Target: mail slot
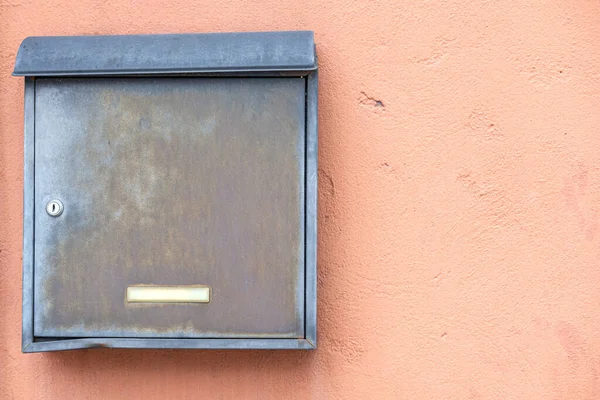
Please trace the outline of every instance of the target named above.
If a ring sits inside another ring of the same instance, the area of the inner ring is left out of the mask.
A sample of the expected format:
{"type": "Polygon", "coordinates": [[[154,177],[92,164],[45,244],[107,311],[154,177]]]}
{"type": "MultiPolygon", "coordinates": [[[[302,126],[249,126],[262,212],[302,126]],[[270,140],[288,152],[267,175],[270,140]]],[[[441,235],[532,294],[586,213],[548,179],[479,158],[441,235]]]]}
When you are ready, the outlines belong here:
{"type": "Polygon", "coordinates": [[[25,77],[24,233],[23,252],[23,352],[35,352],[97,347],[132,348],[205,348],[314,349],[316,344],[317,67],[313,32],[291,32],[59,37],[29,37],[20,46],[13,75],[25,77]]]}

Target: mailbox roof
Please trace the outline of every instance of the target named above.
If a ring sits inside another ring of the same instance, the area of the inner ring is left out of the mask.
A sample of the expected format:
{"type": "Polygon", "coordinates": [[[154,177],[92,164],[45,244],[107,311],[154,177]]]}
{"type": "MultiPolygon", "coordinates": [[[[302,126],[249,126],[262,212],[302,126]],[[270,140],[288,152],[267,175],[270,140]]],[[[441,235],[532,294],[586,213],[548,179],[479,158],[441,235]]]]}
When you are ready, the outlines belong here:
{"type": "Polygon", "coordinates": [[[84,36],[28,37],[21,43],[15,62],[14,76],[81,76],[213,74],[240,74],[281,73],[287,75],[302,75],[317,69],[313,31],[290,31],[285,32],[265,32],[186,34],[141,35],[84,36]]]}

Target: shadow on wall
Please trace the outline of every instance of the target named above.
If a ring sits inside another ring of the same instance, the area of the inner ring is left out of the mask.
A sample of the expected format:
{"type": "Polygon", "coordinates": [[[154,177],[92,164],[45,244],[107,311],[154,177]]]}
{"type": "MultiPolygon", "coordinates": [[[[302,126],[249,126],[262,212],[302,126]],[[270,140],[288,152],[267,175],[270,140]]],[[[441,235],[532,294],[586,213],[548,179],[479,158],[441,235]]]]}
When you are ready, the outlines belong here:
{"type": "Polygon", "coordinates": [[[310,374],[316,353],[312,351],[279,350],[275,351],[265,350],[155,350],[133,349],[89,349],[41,354],[50,368],[55,367],[68,370],[74,373],[78,373],[92,369],[97,372],[102,372],[110,370],[111,374],[126,376],[135,371],[172,376],[177,374],[202,370],[214,375],[244,373],[254,371],[257,375],[267,373],[287,375],[291,373],[306,376],[310,374]]]}

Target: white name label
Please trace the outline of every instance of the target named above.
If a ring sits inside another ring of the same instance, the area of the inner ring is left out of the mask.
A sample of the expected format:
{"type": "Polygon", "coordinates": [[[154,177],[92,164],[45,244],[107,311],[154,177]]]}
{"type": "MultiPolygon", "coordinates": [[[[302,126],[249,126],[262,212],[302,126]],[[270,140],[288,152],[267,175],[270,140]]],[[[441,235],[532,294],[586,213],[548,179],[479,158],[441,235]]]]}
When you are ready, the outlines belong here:
{"type": "Polygon", "coordinates": [[[187,286],[169,286],[136,285],[127,287],[126,296],[127,302],[134,303],[210,303],[210,288],[206,286],[197,286],[193,285],[187,286]]]}

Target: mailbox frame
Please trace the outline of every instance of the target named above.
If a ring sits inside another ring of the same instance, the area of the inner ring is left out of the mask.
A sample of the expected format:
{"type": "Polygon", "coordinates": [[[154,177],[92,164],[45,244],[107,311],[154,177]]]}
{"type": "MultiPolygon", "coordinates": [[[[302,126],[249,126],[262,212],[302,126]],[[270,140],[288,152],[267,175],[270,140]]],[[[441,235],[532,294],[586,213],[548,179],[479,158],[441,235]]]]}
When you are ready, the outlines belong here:
{"type": "Polygon", "coordinates": [[[29,37],[22,42],[17,55],[13,76],[24,76],[24,159],[23,228],[22,349],[23,353],[105,347],[109,348],[222,349],[316,349],[317,299],[317,180],[318,124],[318,71],[313,31],[295,31],[290,32],[217,33],[211,34],[84,36],[62,37],[29,37]],[[35,262],[34,257],[35,235],[34,219],[35,167],[35,79],[40,77],[143,77],[159,77],[185,76],[190,77],[300,77],[305,79],[305,202],[304,219],[305,253],[304,338],[106,338],[102,337],[60,338],[35,337],[33,332],[35,262]]]}

